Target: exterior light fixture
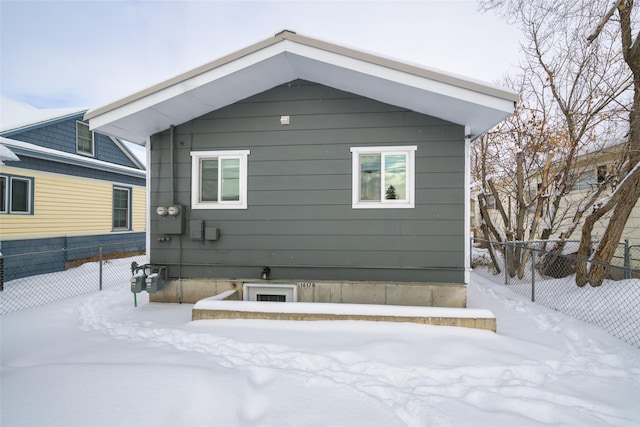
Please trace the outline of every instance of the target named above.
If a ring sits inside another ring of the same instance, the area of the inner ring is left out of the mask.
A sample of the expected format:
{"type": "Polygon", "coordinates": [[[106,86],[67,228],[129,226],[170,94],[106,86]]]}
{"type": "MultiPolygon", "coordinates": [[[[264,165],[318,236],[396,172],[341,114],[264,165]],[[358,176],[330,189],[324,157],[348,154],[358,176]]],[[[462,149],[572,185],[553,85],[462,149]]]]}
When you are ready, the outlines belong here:
{"type": "Polygon", "coordinates": [[[261,275],[261,279],[264,280],[269,280],[270,270],[270,268],[268,267],[263,267],[261,275]]]}

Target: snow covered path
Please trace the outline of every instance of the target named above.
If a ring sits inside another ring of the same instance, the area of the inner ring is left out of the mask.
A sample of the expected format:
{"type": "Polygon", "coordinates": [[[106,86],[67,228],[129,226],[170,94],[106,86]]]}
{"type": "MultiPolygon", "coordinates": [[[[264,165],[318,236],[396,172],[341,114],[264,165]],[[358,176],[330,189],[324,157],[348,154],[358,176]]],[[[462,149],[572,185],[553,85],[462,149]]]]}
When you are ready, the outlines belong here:
{"type": "Polygon", "coordinates": [[[45,425],[171,426],[175,425],[276,426],[336,425],[399,426],[627,426],[640,425],[636,399],[640,392],[640,352],[593,327],[533,305],[477,274],[469,290],[470,306],[491,309],[498,318],[498,334],[478,330],[410,324],[355,322],[300,322],[244,320],[212,320],[189,322],[191,305],[149,304],[143,301],[134,309],[129,289],[114,289],[2,317],[2,426],[45,425]]]}

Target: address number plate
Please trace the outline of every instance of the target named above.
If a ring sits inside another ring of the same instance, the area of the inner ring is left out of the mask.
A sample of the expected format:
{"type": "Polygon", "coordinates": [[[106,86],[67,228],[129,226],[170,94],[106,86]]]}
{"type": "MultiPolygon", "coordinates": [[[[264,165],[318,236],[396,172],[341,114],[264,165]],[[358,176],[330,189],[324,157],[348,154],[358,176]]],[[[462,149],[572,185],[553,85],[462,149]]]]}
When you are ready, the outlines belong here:
{"type": "Polygon", "coordinates": [[[311,282],[299,282],[298,285],[299,287],[304,288],[313,288],[315,287],[315,283],[311,282]]]}

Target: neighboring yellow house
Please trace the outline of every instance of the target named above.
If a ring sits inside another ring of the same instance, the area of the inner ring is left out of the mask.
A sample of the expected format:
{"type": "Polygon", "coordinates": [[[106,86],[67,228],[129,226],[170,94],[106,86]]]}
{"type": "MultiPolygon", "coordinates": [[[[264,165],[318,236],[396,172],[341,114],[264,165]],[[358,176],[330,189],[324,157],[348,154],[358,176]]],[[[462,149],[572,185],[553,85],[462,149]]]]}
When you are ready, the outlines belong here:
{"type": "MultiPolygon", "coordinates": [[[[620,158],[622,145],[617,145],[580,156],[577,160],[576,165],[575,182],[569,194],[565,196],[559,209],[559,216],[550,239],[558,239],[562,231],[570,225],[577,207],[584,200],[589,196],[596,187],[603,184],[607,173],[611,171],[620,158]]],[[[622,240],[629,240],[630,245],[640,245],[640,202],[633,210],[622,235],[622,240]]],[[[495,201],[489,200],[489,211],[493,222],[500,231],[505,229],[502,219],[495,207],[495,201]]],[[[480,224],[481,218],[477,203],[473,203],[472,221],[471,227],[476,230],[476,236],[480,237],[480,224]]],[[[593,239],[598,240],[603,234],[609,217],[606,216],[594,226],[593,239]]],[[[600,197],[604,198],[612,193],[613,189],[610,185],[600,197]]],[[[473,200],[477,200],[479,189],[476,185],[472,190],[473,200]]],[[[580,240],[580,226],[570,238],[580,240]]],[[[529,190],[531,195],[535,195],[538,189],[532,186],[529,190]]],[[[501,200],[505,209],[508,209],[508,200],[501,200]]],[[[512,212],[511,218],[515,218],[515,214],[512,212]]],[[[539,227],[538,232],[542,232],[542,227],[539,227]]],[[[530,180],[535,183],[535,178],[530,180]]]]}
{"type": "Polygon", "coordinates": [[[146,169],[121,140],[90,131],[87,123],[83,122],[84,109],[38,109],[3,97],[0,130],[0,144],[18,157],[19,161],[5,159],[0,168],[0,249],[4,258],[4,280],[63,270],[67,262],[94,256],[97,244],[118,252],[133,252],[145,249],[146,229],[146,169]],[[41,258],[15,256],[46,251],[50,254],[41,258]]]}

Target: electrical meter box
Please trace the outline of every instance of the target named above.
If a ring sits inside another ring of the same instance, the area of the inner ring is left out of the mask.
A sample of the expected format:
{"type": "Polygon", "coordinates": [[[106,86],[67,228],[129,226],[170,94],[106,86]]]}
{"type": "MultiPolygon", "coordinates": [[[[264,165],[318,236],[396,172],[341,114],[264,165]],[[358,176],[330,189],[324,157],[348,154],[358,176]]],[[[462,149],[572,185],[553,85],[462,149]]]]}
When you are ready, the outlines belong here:
{"type": "Polygon", "coordinates": [[[153,293],[157,292],[162,289],[164,282],[163,273],[162,269],[160,272],[151,273],[146,279],[146,291],[149,293],[153,293]]]}
{"type": "Polygon", "coordinates": [[[139,293],[146,289],[146,276],[144,275],[137,275],[139,276],[135,276],[131,277],[131,292],[135,293],[139,293]]]}
{"type": "Polygon", "coordinates": [[[185,216],[183,207],[178,205],[174,205],[167,207],[159,207],[155,210],[158,217],[158,231],[160,234],[171,235],[179,235],[184,234],[184,220],[185,216]]]}

